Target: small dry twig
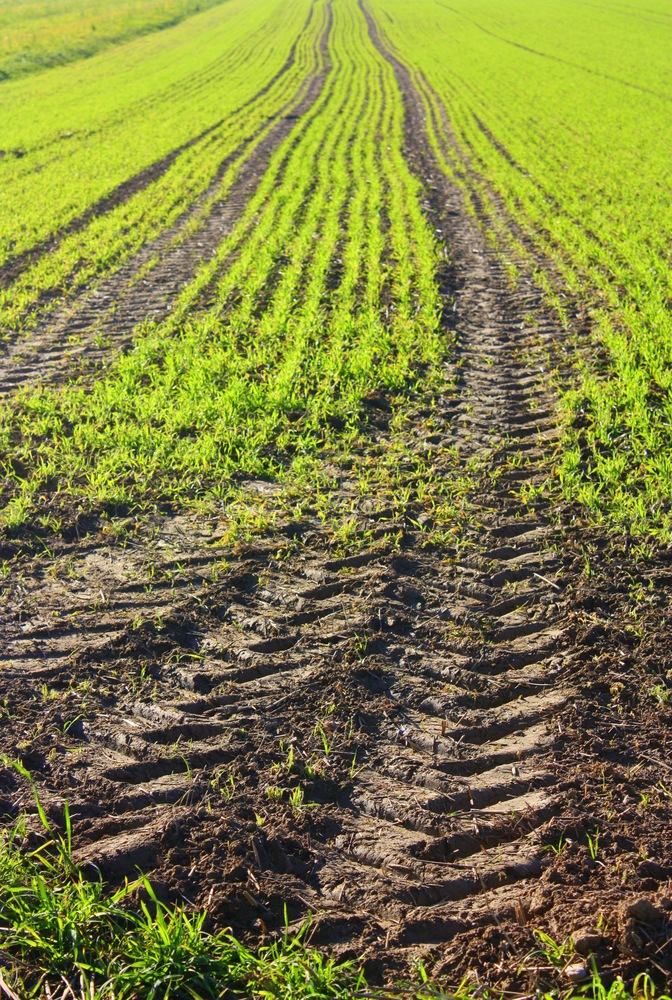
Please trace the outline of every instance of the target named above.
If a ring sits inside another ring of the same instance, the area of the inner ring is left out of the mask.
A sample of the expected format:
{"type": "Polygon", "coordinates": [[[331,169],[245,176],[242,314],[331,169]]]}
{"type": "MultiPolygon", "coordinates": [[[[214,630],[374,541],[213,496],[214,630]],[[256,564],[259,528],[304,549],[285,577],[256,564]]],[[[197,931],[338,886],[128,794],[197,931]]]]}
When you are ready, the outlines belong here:
{"type": "Polygon", "coordinates": [[[22,1000],[12,989],[8,984],[4,978],[1,971],[0,973],[0,989],[9,999],[10,1000],[22,1000]]]}

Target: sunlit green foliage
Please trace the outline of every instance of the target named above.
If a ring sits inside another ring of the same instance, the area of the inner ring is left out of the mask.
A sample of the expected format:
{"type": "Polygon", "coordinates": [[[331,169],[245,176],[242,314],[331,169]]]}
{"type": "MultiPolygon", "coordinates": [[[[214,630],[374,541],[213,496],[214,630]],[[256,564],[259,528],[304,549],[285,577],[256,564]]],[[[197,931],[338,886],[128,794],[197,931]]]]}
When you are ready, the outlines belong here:
{"type": "MultiPolygon", "coordinates": [[[[178,299],[169,319],[158,325],[147,324],[138,332],[134,349],[91,386],[28,391],[0,413],[3,451],[19,456],[33,470],[21,486],[25,499],[55,486],[102,504],[227,494],[236,476],[293,475],[306,459],[337,440],[343,448],[358,432],[363,398],[373,390],[401,391],[420,371],[438,365],[448,346],[439,324],[440,301],[436,285],[437,245],[420,207],[420,186],[403,159],[403,106],[392,68],[373,46],[362,11],[350,0],[335,5],[329,43],[329,70],[320,96],[276,151],[266,173],[237,226],[178,299]]],[[[10,522],[27,509],[19,500],[5,512],[10,522]]],[[[321,26],[326,5],[320,4],[313,18],[321,26]]],[[[206,155],[193,153],[194,171],[206,155]]]]}
{"type": "Polygon", "coordinates": [[[666,3],[590,4],[575,0],[559,5],[551,0],[458,0],[454,3],[424,0],[421,18],[414,0],[374,0],[372,7],[386,39],[408,66],[427,108],[429,133],[446,172],[464,186],[503,247],[536,261],[552,260],[558,276],[549,291],[561,308],[563,290],[588,307],[595,336],[607,358],[599,364],[590,345],[586,357],[567,345],[567,362],[580,368],[579,388],[566,397],[567,421],[562,474],[567,493],[586,502],[597,514],[634,528],[659,527],[669,536],[672,519],[672,277],[671,258],[672,118],[672,20],[666,3]]]}
{"type": "Polygon", "coordinates": [[[168,30],[116,47],[85,62],[63,67],[27,80],[10,81],[0,86],[0,233],[0,264],[50,238],[128,180],[174,151],[178,157],[159,185],[142,190],[120,209],[83,230],[38,264],[3,299],[2,328],[35,297],[40,288],[72,286],[71,270],[96,273],[108,257],[122,251],[116,245],[130,228],[127,250],[170,222],[177,210],[207,186],[220,162],[254,133],[257,126],[277,113],[315,64],[319,17],[302,33],[310,8],[309,0],[260,0],[252,5],[243,0],[232,0],[168,30]],[[267,93],[259,94],[283,68],[299,35],[304,38],[290,72],[283,74],[267,93]]]}
{"type": "Polygon", "coordinates": [[[12,829],[0,832],[0,938],[2,989],[4,995],[31,998],[69,996],[103,1000],[208,1000],[230,995],[281,1000],[348,998],[365,984],[353,962],[337,963],[305,945],[305,927],[297,934],[284,936],[256,950],[249,949],[226,932],[209,932],[207,913],[193,911],[182,905],[170,907],[159,901],[150,882],[143,876],[113,892],[93,877],[86,878],[73,859],[69,812],[65,806],[65,835],[52,827],[36,794],[37,810],[46,836],[41,846],[30,852],[20,849],[24,831],[21,821],[12,829]]]}
{"type": "Polygon", "coordinates": [[[141,0],[51,0],[1,0],[0,5],[0,81],[90,56],[111,44],[120,42],[137,35],[168,27],[193,14],[213,6],[223,0],[141,0]]]}
{"type": "MultiPolygon", "coordinates": [[[[347,0],[333,4],[328,66],[321,95],[281,145],[237,226],[181,296],[169,321],[137,330],[135,348],[92,387],[27,392],[0,415],[0,447],[29,471],[21,485],[13,477],[2,503],[19,494],[6,516],[17,524],[46,489],[83,495],[95,503],[226,494],[237,475],[285,475],[336,442],[346,451],[358,431],[363,397],[372,390],[401,391],[422,371],[433,372],[447,349],[438,326],[437,249],[421,213],[420,186],[403,159],[402,98],[391,67],[371,43],[360,7],[347,0]]],[[[664,6],[569,3],[481,0],[474,4],[422,0],[422,18],[412,0],[371,0],[382,41],[406,64],[426,110],[428,135],[442,167],[464,190],[508,259],[525,257],[561,314],[571,296],[588,311],[594,339],[560,344],[575,388],[563,398],[565,436],[559,469],[564,489],[602,517],[631,530],[657,529],[669,537],[672,523],[672,282],[670,265],[670,21],[664,6]]],[[[282,108],[298,101],[305,82],[324,70],[320,41],[330,18],[325,1],[229,0],[170,29],[108,50],[95,58],[0,86],[0,266],[54,242],[0,292],[0,327],[7,338],[31,332],[52,296],[73,300],[199,203],[192,225],[199,227],[211,208],[213,180],[227,163],[216,197],[224,196],[282,108]],[[96,211],[102,199],[169,154],[172,162],[116,206],[96,211]]]]}

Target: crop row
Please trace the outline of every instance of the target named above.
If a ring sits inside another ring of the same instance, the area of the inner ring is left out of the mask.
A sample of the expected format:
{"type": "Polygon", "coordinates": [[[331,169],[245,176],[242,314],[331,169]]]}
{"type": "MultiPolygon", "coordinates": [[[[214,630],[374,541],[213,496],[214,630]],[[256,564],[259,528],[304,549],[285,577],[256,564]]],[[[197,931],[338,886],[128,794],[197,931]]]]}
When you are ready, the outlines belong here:
{"type": "Polygon", "coordinates": [[[198,205],[190,220],[190,233],[205,220],[214,202],[226,196],[244,162],[249,158],[272,126],[279,111],[290,111],[300,98],[305,81],[319,72],[321,61],[319,39],[326,26],[323,10],[322,15],[311,18],[307,29],[300,35],[290,63],[269,85],[223,120],[192,141],[155,180],[115,206],[93,217],[41,256],[0,294],[0,325],[6,337],[28,329],[41,319],[40,305],[53,309],[53,295],[71,297],[120,265],[142,246],[163,230],[174,225],[198,199],[198,205]]]}
{"type": "Polygon", "coordinates": [[[132,0],[62,0],[58,4],[45,0],[16,0],[0,7],[0,81],[91,56],[105,47],[127,40],[137,35],[166,28],[193,14],[212,6],[222,0],[144,0],[140,6],[132,0]]]}
{"type": "Polygon", "coordinates": [[[508,256],[523,256],[533,266],[549,260],[552,268],[539,267],[538,277],[561,311],[570,299],[587,304],[597,349],[571,353],[575,388],[565,396],[566,429],[561,474],[568,493],[587,503],[598,514],[626,527],[662,529],[667,536],[672,524],[672,272],[670,268],[670,143],[669,19],[660,5],[588,7],[574,3],[561,11],[552,3],[535,4],[534,13],[519,5],[510,5],[503,22],[500,6],[486,0],[475,9],[461,3],[450,7],[428,0],[422,20],[409,0],[376,0],[373,9],[389,46],[408,67],[425,107],[430,139],[445,171],[463,187],[508,256]]]}
{"type": "MultiPolygon", "coordinates": [[[[5,154],[0,160],[0,266],[49,242],[80,222],[83,215],[116,190],[172,153],[185,163],[193,149],[179,155],[185,144],[194,143],[201,148],[229,141],[246,139],[247,117],[253,129],[264,118],[276,113],[309,70],[313,55],[291,49],[304,28],[311,41],[307,51],[313,53],[320,24],[310,17],[310,0],[292,0],[286,5],[270,0],[251,5],[236,0],[194,17],[176,27],[108,51],[87,62],[56,69],[28,81],[9,81],[0,88],[0,111],[5,154]]],[[[203,185],[212,177],[206,155],[203,165],[203,185]]]]}
{"type": "Polygon", "coordinates": [[[371,44],[365,19],[354,0],[334,4],[326,80],[318,98],[273,155],[267,171],[234,230],[182,293],[167,321],[142,327],[131,352],[119,358],[104,376],[86,389],[73,384],[58,392],[47,388],[18,395],[1,413],[2,451],[13,452],[31,473],[17,485],[4,517],[19,521],[46,490],[83,496],[97,503],[135,503],[140,500],[229,495],[236,477],[278,475],[291,478],[302,475],[325,447],[350,447],[360,433],[362,401],[372,390],[390,394],[408,385],[421,369],[438,365],[447,347],[439,323],[439,298],[435,277],[439,251],[420,207],[420,187],[403,159],[403,106],[392,68],[371,44]]]}

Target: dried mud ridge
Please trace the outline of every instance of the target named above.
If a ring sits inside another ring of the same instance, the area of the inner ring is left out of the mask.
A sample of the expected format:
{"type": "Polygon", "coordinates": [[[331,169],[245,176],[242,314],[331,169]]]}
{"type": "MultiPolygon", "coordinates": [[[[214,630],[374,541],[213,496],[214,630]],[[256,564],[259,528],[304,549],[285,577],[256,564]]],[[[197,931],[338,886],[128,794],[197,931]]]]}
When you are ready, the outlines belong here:
{"type": "MultiPolygon", "coordinates": [[[[638,810],[638,795],[667,777],[668,715],[660,714],[647,729],[630,692],[636,642],[624,623],[631,577],[625,561],[614,572],[613,591],[580,583],[580,570],[602,541],[553,524],[547,499],[523,504],[517,491],[541,484],[557,429],[545,372],[545,346],[561,335],[530,282],[512,291],[500,261],[416,139],[423,132],[418,103],[400,72],[407,100],[410,158],[426,185],[428,214],[450,250],[451,270],[443,276],[447,315],[456,335],[457,392],[449,380],[433,414],[442,429],[428,434],[419,410],[416,449],[434,453],[438,475],[470,474],[465,489],[471,516],[454,551],[425,549],[415,504],[400,513],[359,502],[355,554],[337,557],[319,523],[288,523],[276,538],[232,550],[220,547],[216,522],[167,516],[142,529],[135,521],[80,524],[81,536],[59,544],[48,575],[39,557],[8,581],[14,597],[2,609],[2,677],[8,700],[4,739],[20,749],[56,819],[65,798],[71,804],[80,861],[93,863],[112,882],[145,870],[164,897],[208,906],[213,922],[256,938],[281,926],[285,902],[296,921],[313,911],[312,939],[338,952],[366,956],[371,974],[391,975],[421,954],[433,956],[432,970],[452,975],[475,968],[482,977],[513,983],[521,955],[532,946],[531,928],[542,927],[559,937],[602,919],[601,961],[614,969],[668,966],[669,805],[660,792],[646,814],[638,810]],[[602,855],[592,858],[586,837],[600,827],[602,855]],[[632,909],[633,893],[647,893],[653,910],[632,909]]],[[[28,791],[6,772],[0,778],[4,809],[10,815],[31,804],[28,791]]],[[[384,400],[371,399],[372,436],[382,448],[388,432],[384,400]]],[[[667,645],[652,651],[639,639],[638,666],[664,667],[667,645]]],[[[671,576],[655,564],[641,571],[659,589],[669,586],[671,576]]],[[[651,635],[660,636],[661,612],[652,606],[651,635]]],[[[273,487],[251,483],[250,496],[273,487]]]]}
{"type": "MultiPolygon", "coordinates": [[[[273,153],[295,128],[298,120],[309,111],[323,89],[326,72],[307,78],[276,115],[270,128],[266,123],[245,138],[221,164],[211,184],[173,225],[163,230],[109,276],[52,307],[47,299],[38,305],[39,318],[35,329],[6,346],[0,355],[0,396],[32,383],[51,384],[76,377],[109,362],[110,358],[130,345],[135,328],[144,320],[160,321],[168,315],[181,290],[191,282],[200,266],[215,257],[223,240],[232,232],[266,171],[273,153]],[[240,164],[233,185],[218,198],[225,172],[233,165],[240,164]],[[262,139],[254,146],[251,153],[246,150],[265,131],[262,139]]],[[[158,179],[184,151],[199,142],[220,126],[221,121],[175,150],[121,186],[59,235],[55,242],[84,228],[92,219],[106,213],[158,179]]],[[[45,242],[0,276],[12,281],[38,257],[53,250],[52,242],[45,242]]],[[[294,61],[294,47],[281,71],[246,104],[259,100],[278,79],[290,69],[294,61]]],[[[325,62],[331,22],[330,11],[320,43],[325,62]]]]}

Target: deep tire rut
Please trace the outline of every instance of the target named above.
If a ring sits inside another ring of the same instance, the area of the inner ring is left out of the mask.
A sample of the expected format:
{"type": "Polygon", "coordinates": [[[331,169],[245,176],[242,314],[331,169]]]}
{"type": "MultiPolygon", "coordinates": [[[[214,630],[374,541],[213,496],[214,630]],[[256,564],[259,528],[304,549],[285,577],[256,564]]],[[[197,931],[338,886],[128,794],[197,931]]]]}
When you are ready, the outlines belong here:
{"type": "MultiPolygon", "coordinates": [[[[512,290],[500,260],[417,138],[424,134],[419,102],[395,63],[407,104],[408,156],[426,186],[426,210],[450,255],[442,279],[446,321],[456,338],[453,384],[437,402],[443,432],[417,444],[434,452],[439,475],[466,474],[471,518],[459,548],[448,558],[425,548],[411,509],[404,517],[360,505],[357,532],[377,538],[374,547],[342,560],[323,552],[318,525],[289,526],[286,533],[304,540],[296,555],[279,560],[277,541],[226,555],[228,566],[217,580],[218,552],[212,528],[178,518],[156,522],[150,587],[137,583],[146,576],[147,546],[128,544],[123,550],[75,541],[59,554],[79,583],[67,585],[72,627],[48,625],[43,612],[26,616],[19,639],[8,621],[5,674],[51,683],[65,670],[103,682],[141,660],[157,685],[153,701],[128,690],[121,700],[82,725],[70,799],[81,854],[114,880],[140,869],[170,872],[184,897],[192,899],[189,878],[174,875],[189,839],[209,861],[193,862],[201,899],[219,891],[224,874],[231,878],[221,919],[266,921],[280,899],[289,901],[297,917],[308,908],[319,914],[324,939],[346,948],[356,934],[393,954],[448,939],[476,922],[499,920],[533,884],[549,859],[542,832],[563,809],[558,787],[563,766],[555,750],[560,718],[575,694],[563,670],[571,631],[554,530],[543,501],[523,503],[519,491],[544,483],[548,450],[556,433],[553,400],[543,375],[543,343],[560,334],[531,282],[512,290]],[[335,706],[333,728],[325,722],[334,753],[317,778],[310,770],[309,744],[326,705],[335,706]],[[251,801],[258,816],[275,809],[288,829],[280,851],[262,825],[234,849],[235,831],[250,822],[251,801]],[[288,814],[287,796],[298,772],[316,805],[297,801],[288,814]],[[347,741],[343,713],[351,719],[347,741]],[[268,796],[277,782],[278,802],[268,796]]],[[[220,240],[224,214],[211,222],[220,240]]]]}
{"type": "MultiPolygon", "coordinates": [[[[437,163],[428,140],[423,101],[362,4],[372,40],[393,67],[406,106],[405,158],[423,185],[423,209],[445,253],[438,277],[450,355],[440,387],[410,389],[398,423],[382,390],[366,397],[351,471],[325,451],[324,475],[333,484],[334,522],[326,525],[315,512],[290,521],[285,486],[261,480],[241,483],[240,506],[279,520],[266,537],[232,543],[230,510],[128,517],[78,514],[56,538],[6,533],[0,549],[4,601],[0,603],[3,751],[17,754],[34,777],[46,810],[57,825],[69,803],[77,859],[113,884],[146,872],[160,899],[206,909],[213,928],[228,927],[254,944],[313,913],[309,939],[337,955],[364,959],[372,976],[394,981],[421,957],[432,973],[467,974],[512,991],[539,927],[561,940],[577,927],[604,930],[601,966],[661,969],[669,943],[669,744],[663,706],[651,713],[652,691],[663,702],[670,676],[665,599],[671,553],[631,559],[551,494],[549,482],[559,429],[547,360],[566,337],[529,276],[512,285],[506,265],[437,163]],[[364,495],[359,470],[399,454],[394,492],[364,495]],[[639,929],[626,904],[641,892],[657,893],[656,923],[639,929]],[[597,566],[606,550],[618,583],[584,576],[585,559],[597,566]],[[423,491],[434,476],[442,514],[433,513],[423,491]]],[[[234,187],[180,243],[176,226],[38,330],[34,354],[21,368],[18,342],[0,365],[0,391],[38,380],[50,383],[94,368],[128,343],[139,320],[166,315],[176,294],[239,219],[275,148],[300,122],[278,119],[243,165],[234,187]],[[161,259],[142,282],[135,280],[153,254],[161,259]],[[93,337],[108,331],[112,346],[97,348],[93,337]],[[77,331],[82,341],[65,351],[65,341],[77,331]]],[[[26,810],[31,838],[40,832],[30,785],[0,764],[0,811],[9,823],[26,810]]],[[[323,75],[307,80],[286,114],[305,114],[326,83],[323,75]]],[[[534,969],[524,995],[548,990],[534,969]]],[[[186,232],[198,204],[182,220],[186,232]]]]}

